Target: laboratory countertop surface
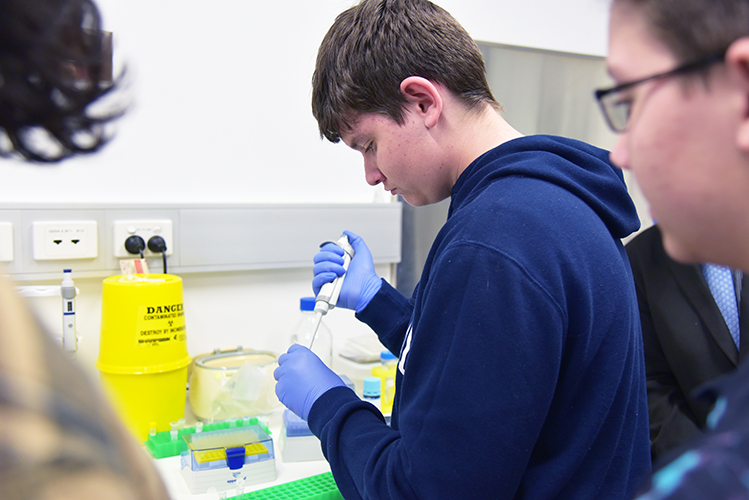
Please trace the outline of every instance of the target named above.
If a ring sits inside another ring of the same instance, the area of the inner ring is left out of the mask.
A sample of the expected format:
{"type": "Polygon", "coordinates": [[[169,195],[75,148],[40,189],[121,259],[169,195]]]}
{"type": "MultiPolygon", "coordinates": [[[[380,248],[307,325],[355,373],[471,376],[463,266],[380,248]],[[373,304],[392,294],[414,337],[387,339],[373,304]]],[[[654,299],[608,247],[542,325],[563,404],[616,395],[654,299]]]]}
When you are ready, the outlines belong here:
{"type": "MultiPolygon", "coordinates": [[[[268,426],[273,443],[275,455],[276,481],[247,485],[243,488],[243,493],[254,491],[324,473],[330,471],[330,466],[326,460],[318,460],[286,463],[282,461],[279,439],[282,429],[281,417],[273,413],[268,420],[268,426]]],[[[154,460],[168,490],[171,500],[215,500],[221,498],[230,498],[237,495],[236,490],[229,489],[223,497],[217,492],[198,494],[191,494],[187,484],[180,471],[181,460],[179,456],[164,458],[154,460]]]]}

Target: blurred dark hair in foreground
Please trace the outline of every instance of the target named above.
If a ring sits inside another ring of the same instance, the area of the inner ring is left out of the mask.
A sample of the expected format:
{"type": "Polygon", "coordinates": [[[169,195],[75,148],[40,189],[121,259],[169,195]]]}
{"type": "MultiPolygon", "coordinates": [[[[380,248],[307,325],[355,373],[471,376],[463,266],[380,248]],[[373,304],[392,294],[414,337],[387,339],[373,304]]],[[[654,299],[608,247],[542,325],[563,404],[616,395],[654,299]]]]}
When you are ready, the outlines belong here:
{"type": "Polygon", "coordinates": [[[109,138],[107,124],[124,113],[124,106],[110,106],[97,112],[92,103],[101,104],[103,97],[121,84],[122,76],[112,79],[112,53],[111,33],[101,31],[101,21],[98,9],[90,0],[0,0],[0,156],[8,157],[19,154],[27,160],[39,162],[56,162],[77,154],[97,151],[109,138]]]}

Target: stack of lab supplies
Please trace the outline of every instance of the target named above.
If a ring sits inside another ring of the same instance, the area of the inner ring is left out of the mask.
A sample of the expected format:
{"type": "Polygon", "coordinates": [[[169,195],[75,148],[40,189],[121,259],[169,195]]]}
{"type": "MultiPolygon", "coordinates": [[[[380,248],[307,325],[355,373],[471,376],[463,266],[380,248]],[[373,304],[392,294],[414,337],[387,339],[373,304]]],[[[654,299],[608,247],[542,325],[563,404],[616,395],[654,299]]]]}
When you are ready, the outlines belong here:
{"type": "Polygon", "coordinates": [[[299,462],[317,460],[324,460],[320,441],[310,430],[306,421],[303,420],[288,409],[283,413],[283,426],[280,439],[281,451],[281,455],[283,462],[299,462]]]}
{"type": "Polygon", "coordinates": [[[262,427],[258,425],[239,428],[234,428],[190,434],[183,436],[188,448],[181,455],[181,472],[192,494],[205,493],[211,488],[220,491],[236,488],[239,492],[245,486],[274,481],[276,477],[274,450],[272,440],[262,427]]]}

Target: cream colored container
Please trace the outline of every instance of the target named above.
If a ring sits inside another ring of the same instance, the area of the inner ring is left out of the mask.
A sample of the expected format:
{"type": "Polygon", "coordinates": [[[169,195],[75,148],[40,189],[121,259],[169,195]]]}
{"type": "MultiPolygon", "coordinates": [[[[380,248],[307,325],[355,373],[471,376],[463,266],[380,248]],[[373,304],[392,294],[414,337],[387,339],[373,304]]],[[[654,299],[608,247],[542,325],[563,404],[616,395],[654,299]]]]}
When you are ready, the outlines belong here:
{"type": "Polygon", "coordinates": [[[213,353],[196,356],[189,380],[189,399],[192,411],[199,420],[209,422],[233,418],[250,417],[267,414],[281,405],[275,393],[275,380],[272,373],[277,366],[277,355],[267,351],[258,351],[238,348],[224,351],[216,349],[213,353]]]}

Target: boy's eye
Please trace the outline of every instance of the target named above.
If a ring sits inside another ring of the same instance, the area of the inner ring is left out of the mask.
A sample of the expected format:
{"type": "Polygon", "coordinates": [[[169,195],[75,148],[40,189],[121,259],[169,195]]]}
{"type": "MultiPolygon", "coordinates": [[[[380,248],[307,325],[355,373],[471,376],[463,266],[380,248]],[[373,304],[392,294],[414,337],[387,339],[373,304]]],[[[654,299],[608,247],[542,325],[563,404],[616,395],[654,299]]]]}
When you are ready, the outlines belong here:
{"type": "Polygon", "coordinates": [[[615,106],[627,109],[630,108],[633,100],[631,95],[623,93],[615,94],[615,99],[613,103],[615,106]]]}
{"type": "Polygon", "coordinates": [[[621,116],[625,123],[628,123],[631,114],[632,102],[631,98],[630,99],[622,100],[617,103],[617,113],[621,116]]]}
{"type": "Polygon", "coordinates": [[[373,147],[373,142],[369,142],[365,147],[364,152],[367,153],[371,151],[372,151],[373,147]]]}
{"type": "Polygon", "coordinates": [[[630,117],[633,101],[632,93],[626,92],[616,92],[609,95],[606,101],[606,106],[610,120],[613,122],[618,129],[623,131],[626,127],[630,117]]]}

